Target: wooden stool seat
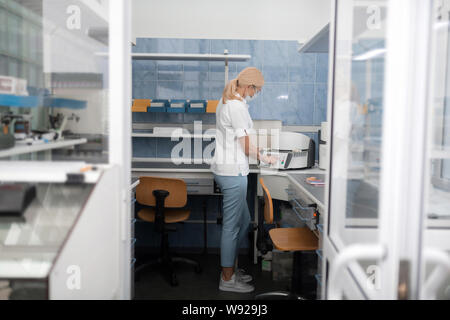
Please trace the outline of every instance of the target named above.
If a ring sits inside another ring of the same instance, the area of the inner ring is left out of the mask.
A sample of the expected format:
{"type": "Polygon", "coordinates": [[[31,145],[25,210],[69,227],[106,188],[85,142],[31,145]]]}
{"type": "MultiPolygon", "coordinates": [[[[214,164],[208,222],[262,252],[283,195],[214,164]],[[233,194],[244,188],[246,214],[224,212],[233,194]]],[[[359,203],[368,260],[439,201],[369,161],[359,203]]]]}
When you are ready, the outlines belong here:
{"type": "MultiPolygon", "coordinates": [[[[187,220],[189,218],[190,214],[190,210],[186,209],[165,209],[164,211],[165,223],[175,223],[187,220]]],[[[141,209],[138,213],[138,217],[143,220],[149,222],[154,222],[155,220],[155,212],[156,212],[155,208],[143,208],[145,209],[141,209]]]]}
{"type": "Polygon", "coordinates": [[[318,247],[318,239],[314,233],[308,228],[304,227],[305,228],[276,228],[269,230],[269,234],[276,249],[283,251],[303,251],[316,250],[318,247]]]}

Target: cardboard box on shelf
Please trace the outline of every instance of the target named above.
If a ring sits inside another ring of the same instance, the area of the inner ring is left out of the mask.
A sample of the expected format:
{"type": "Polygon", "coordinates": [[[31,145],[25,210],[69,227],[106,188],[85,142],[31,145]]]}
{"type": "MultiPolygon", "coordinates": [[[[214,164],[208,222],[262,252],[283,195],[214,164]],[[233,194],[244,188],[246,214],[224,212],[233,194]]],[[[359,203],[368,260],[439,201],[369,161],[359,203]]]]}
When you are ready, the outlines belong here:
{"type": "Polygon", "coordinates": [[[147,108],[150,107],[151,103],[151,100],[149,99],[135,99],[133,102],[132,108],[132,112],[147,112],[147,108]]]}
{"type": "Polygon", "coordinates": [[[207,103],[206,109],[206,113],[215,113],[219,102],[219,100],[208,100],[207,103]]]}
{"type": "Polygon", "coordinates": [[[0,94],[7,94],[24,96],[28,96],[27,87],[27,80],[24,79],[0,75],[0,94]]]}

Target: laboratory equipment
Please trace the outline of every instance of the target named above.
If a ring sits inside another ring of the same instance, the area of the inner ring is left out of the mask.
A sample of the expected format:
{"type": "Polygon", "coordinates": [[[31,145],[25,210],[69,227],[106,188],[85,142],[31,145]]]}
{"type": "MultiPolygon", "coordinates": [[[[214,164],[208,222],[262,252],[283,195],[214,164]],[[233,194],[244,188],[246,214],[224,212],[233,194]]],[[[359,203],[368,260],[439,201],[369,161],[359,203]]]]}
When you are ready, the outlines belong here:
{"type": "Polygon", "coordinates": [[[51,127],[49,134],[53,133],[53,132],[57,134],[56,140],[57,139],[61,139],[62,137],[68,121],[74,120],[79,123],[80,118],[79,116],[73,113],[69,116],[59,113],[55,116],[50,115],[49,118],[50,123],[51,127]]]}
{"type": "Polygon", "coordinates": [[[283,169],[300,169],[313,167],[315,163],[315,143],[312,139],[305,135],[297,132],[282,132],[271,136],[271,148],[263,149],[262,153],[265,155],[270,155],[278,157],[278,161],[274,164],[269,165],[262,163],[261,166],[269,166],[270,168],[283,169]]]}

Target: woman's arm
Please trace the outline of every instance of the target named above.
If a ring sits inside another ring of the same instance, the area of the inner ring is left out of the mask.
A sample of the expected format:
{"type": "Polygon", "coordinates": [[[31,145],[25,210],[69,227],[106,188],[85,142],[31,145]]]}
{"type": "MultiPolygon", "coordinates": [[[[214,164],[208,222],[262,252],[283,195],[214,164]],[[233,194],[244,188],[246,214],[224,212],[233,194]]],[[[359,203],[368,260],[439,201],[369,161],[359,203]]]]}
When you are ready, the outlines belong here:
{"type": "Polygon", "coordinates": [[[248,135],[239,138],[239,141],[246,155],[269,164],[275,164],[278,159],[278,158],[274,156],[270,156],[262,155],[260,154],[260,150],[251,142],[248,135]]]}

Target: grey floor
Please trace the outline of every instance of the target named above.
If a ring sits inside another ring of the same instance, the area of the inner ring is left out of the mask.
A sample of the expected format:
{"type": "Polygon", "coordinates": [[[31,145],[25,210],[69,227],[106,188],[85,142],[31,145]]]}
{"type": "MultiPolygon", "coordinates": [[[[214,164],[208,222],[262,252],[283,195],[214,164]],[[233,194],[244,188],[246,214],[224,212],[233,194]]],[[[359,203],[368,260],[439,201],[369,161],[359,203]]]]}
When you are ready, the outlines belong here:
{"type": "Polygon", "coordinates": [[[218,290],[220,270],[220,256],[217,254],[185,254],[182,256],[197,260],[201,265],[203,270],[201,274],[194,273],[194,267],[183,264],[176,265],[176,268],[179,285],[175,287],[171,286],[168,281],[157,268],[145,270],[140,276],[139,281],[135,281],[135,299],[188,300],[252,300],[258,294],[270,291],[287,291],[289,288],[289,280],[277,281],[272,280],[271,272],[261,270],[260,264],[256,265],[249,261],[248,256],[244,255],[239,257],[239,266],[244,267],[247,272],[252,275],[253,279],[252,283],[255,287],[255,291],[247,294],[227,292],[218,290]]]}

